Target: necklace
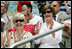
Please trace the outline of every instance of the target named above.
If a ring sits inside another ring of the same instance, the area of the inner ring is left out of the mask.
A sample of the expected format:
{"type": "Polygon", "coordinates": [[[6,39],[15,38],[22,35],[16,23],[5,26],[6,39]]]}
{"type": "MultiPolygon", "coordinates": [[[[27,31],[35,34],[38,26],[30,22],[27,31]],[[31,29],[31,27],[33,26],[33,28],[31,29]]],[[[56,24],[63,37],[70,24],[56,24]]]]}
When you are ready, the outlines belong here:
{"type": "Polygon", "coordinates": [[[17,32],[14,32],[14,41],[16,42],[22,40],[24,35],[25,35],[26,32],[24,31],[21,33],[17,34],[17,32]]]}

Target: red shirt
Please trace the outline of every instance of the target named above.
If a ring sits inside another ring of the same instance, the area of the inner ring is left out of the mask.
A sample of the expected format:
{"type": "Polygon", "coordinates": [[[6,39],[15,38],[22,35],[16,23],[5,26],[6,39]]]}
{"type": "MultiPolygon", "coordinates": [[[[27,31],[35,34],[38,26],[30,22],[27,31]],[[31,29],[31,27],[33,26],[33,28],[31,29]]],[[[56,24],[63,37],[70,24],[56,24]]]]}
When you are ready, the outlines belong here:
{"type": "MultiPolygon", "coordinates": [[[[24,25],[24,30],[30,32],[34,35],[35,27],[34,25],[30,24],[28,25],[24,25]]],[[[16,29],[16,27],[13,27],[10,31],[9,29],[9,33],[11,31],[15,31],[16,29]]]]}

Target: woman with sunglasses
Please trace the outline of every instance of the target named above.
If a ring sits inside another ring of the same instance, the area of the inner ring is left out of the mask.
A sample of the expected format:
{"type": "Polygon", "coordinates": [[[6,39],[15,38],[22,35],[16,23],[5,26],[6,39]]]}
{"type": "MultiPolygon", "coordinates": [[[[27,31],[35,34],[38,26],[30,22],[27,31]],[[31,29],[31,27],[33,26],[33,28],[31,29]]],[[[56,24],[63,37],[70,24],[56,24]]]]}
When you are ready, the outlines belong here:
{"type": "MultiPolygon", "coordinates": [[[[20,13],[17,13],[13,18],[13,22],[16,28],[16,30],[14,31],[8,32],[7,30],[7,36],[6,45],[9,46],[14,43],[22,40],[25,39],[32,37],[32,34],[30,32],[24,31],[25,20],[26,20],[24,15],[20,13]]],[[[16,47],[19,48],[30,48],[30,43],[27,43],[27,44],[20,46],[16,47]]]]}
{"type": "MultiPolygon", "coordinates": [[[[53,20],[54,12],[53,14],[54,10],[50,5],[48,6],[49,5],[45,5],[43,8],[43,12],[42,13],[44,17],[45,22],[43,24],[39,33],[40,34],[42,34],[56,28],[61,26],[62,25],[57,22],[53,20]]],[[[45,36],[37,40],[36,44],[37,44],[41,43],[40,44],[39,48],[59,48],[59,43],[61,42],[62,38],[62,30],[58,30],[60,31],[54,32],[51,34],[45,36]]]]}
{"type": "MultiPolygon", "coordinates": [[[[24,27],[25,25],[24,30],[30,32],[34,35],[35,33],[34,34],[35,26],[34,25],[27,23],[29,22],[28,17],[29,13],[27,7],[25,6],[23,6],[20,11],[25,17],[26,20],[25,23],[24,27]]],[[[13,28],[10,27],[12,22],[9,22],[9,28],[8,26],[9,33],[11,31],[15,31],[16,29],[15,25],[13,28]],[[11,29],[10,30],[10,28],[11,28],[11,29]]],[[[8,19],[11,19],[9,15],[8,13],[8,19]]]]}

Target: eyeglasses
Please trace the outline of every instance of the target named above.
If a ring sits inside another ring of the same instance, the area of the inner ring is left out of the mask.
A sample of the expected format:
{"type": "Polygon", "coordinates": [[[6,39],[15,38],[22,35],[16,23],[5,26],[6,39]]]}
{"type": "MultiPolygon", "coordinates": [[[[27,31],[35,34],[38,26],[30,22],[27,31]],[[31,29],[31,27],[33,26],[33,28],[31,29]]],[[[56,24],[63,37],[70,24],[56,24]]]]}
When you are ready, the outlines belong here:
{"type": "Polygon", "coordinates": [[[53,12],[51,11],[45,11],[45,13],[44,14],[53,12]]]}
{"type": "Polygon", "coordinates": [[[16,24],[18,21],[20,22],[24,22],[24,20],[20,20],[16,20],[16,24]]]}
{"type": "Polygon", "coordinates": [[[53,5],[53,7],[56,7],[58,5],[53,5]]]}

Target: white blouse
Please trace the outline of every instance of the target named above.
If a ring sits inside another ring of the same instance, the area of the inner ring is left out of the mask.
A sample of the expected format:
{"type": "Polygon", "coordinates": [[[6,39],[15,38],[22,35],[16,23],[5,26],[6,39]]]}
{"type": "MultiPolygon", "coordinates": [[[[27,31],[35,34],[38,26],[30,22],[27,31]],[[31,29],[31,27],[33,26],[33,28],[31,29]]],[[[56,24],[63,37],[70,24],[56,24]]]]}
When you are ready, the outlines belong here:
{"type": "MultiPolygon", "coordinates": [[[[39,49],[40,48],[59,48],[59,44],[62,40],[62,30],[58,30],[60,31],[55,32],[55,38],[53,38],[52,34],[47,35],[35,41],[37,45],[38,44],[40,43],[39,49]]],[[[43,24],[39,33],[39,34],[43,34],[42,33],[50,31],[49,27],[48,29],[46,23],[47,22],[43,23],[43,24]]],[[[59,22],[54,21],[54,24],[52,29],[54,29],[61,26],[61,24],[57,23],[59,22]]]]}

